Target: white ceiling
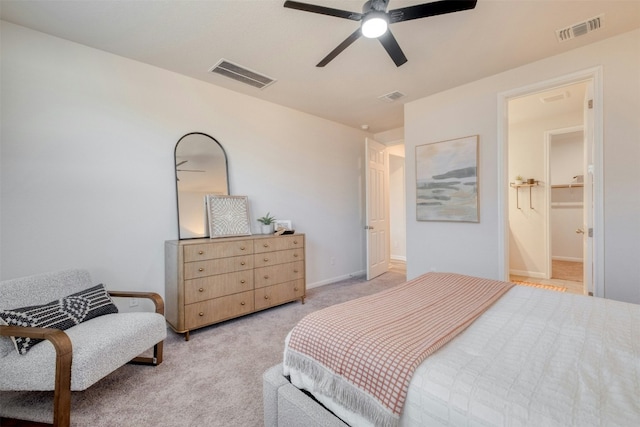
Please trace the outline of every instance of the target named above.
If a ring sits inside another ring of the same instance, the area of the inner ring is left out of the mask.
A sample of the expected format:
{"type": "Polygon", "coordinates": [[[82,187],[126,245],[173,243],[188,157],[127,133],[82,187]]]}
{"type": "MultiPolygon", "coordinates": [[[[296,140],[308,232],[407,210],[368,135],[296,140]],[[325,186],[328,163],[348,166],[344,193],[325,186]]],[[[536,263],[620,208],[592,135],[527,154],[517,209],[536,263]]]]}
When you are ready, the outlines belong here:
{"type": "MultiPolygon", "coordinates": [[[[228,89],[306,112],[354,127],[369,125],[369,131],[375,133],[403,126],[403,104],[432,94],[552,55],[557,54],[640,27],[640,0],[615,1],[543,0],[480,0],[474,10],[397,23],[390,27],[408,59],[407,63],[397,68],[377,40],[360,38],[323,69],[314,66],[358,27],[359,22],[284,8],[284,0],[153,0],[149,1],[85,0],[0,0],[0,15],[3,20],[199,79],[228,89]],[[207,71],[223,58],[276,79],[277,83],[260,90],[207,71]],[[604,13],[604,25],[602,29],[562,43],[557,41],[555,31],[596,16],[604,13]],[[408,95],[392,103],[385,103],[376,98],[393,91],[399,91],[408,95]]],[[[360,12],[364,0],[300,0],[304,2],[360,12]]],[[[424,0],[390,0],[389,9],[429,2],[424,0]]]]}

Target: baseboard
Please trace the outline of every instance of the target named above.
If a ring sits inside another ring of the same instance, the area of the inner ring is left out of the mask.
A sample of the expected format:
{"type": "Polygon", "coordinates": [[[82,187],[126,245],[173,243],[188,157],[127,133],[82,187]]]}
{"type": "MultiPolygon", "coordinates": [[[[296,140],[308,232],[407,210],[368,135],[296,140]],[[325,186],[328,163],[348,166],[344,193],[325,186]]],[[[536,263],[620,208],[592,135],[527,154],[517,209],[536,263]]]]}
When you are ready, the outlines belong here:
{"type": "Polygon", "coordinates": [[[512,275],[522,276],[536,278],[544,279],[545,278],[545,274],[540,272],[535,272],[519,270],[510,270],[509,272],[511,276],[512,275]]]}
{"type": "Polygon", "coordinates": [[[583,258],[572,257],[554,256],[553,255],[552,260],[562,261],[577,262],[583,262],[583,258]]]}
{"type": "Polygon", "coordinates": [[[406,262],[406,256],[397,256],[391,255],[390,258],[391,260],[400,261],[406,262]]]}
{"type": "Polygon", "coordinates": [[[366,274],[366,271],[362,270],[357,272],[335,277],[321,281],[305,285],[307,289],[310,289],[330,284],[335,283],[340,281],[362,276],[366,274]]]}

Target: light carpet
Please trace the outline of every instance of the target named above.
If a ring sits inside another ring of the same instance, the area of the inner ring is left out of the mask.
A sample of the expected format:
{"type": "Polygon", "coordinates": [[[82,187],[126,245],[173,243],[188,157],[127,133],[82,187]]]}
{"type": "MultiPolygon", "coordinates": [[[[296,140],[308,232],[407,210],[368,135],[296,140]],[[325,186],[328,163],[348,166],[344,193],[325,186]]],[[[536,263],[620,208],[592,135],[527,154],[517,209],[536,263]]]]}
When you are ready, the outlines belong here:
{"type": "MultiPolygon", "coordinates": [[[[395,272],[388,272],[368,282],[360,277],[308,290],[306,303],[294,302],[192,332],[190,341],[185,341],[183,336],[170,331],[164,347],[164,362],[158,366],[125,365],[84,391],[72,393],[71,426],[113,427],[128,426],[144,427],[151,426],[174,427],[194,426],[203,427],[263,426],[262,374],[270,367],[281,362],[285,336],[302,317],[321,308],[377,292],[405,281],[405,275],[395,272]]],[[[52,392],[0,392],[0,416],[19,418],[51,423],[52,392]]]]}

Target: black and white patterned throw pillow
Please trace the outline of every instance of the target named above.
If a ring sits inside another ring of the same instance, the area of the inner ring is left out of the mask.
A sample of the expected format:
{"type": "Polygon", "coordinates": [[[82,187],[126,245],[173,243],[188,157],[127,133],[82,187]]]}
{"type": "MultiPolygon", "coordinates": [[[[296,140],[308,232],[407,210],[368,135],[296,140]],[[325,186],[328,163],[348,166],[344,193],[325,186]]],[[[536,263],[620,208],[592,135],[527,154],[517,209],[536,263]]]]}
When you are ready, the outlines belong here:
{"type": "MultiPolygon", "coordinates": [[[[52,328],[64,330],[99,316],[119,312],[105,288],[103,284],[96,286],[43,305],[6,310],[0,310],[0,323],[10,326],[18,326],[52,328]]],[[[19,354],[24,355],[35,345],[44,340],[14,336],[11,337],[19,354]]]]}

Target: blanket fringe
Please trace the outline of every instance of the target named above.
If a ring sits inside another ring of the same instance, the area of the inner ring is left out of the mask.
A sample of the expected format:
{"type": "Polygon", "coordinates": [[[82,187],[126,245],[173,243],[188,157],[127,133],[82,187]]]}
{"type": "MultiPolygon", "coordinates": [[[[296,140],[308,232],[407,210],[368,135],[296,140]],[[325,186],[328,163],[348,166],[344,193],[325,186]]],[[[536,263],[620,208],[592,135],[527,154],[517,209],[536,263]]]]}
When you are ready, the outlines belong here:
{"type": "Polygon", "coordinates": [[[285,356],[285,364],[303,373],[311,378],[316,385],[316,390],[325,395],[332,398],[346,408],[361,415],[370,421],[373,425],[383,427],[397,427],[399,423],[399,416],[391,412],[372,396],[347,381],[341,376],[327,369],[323,366],[302,354],[287,348],[285,356]]]}

